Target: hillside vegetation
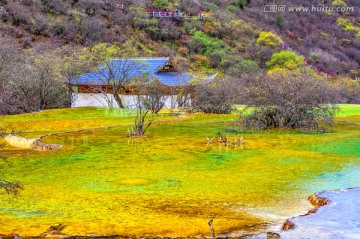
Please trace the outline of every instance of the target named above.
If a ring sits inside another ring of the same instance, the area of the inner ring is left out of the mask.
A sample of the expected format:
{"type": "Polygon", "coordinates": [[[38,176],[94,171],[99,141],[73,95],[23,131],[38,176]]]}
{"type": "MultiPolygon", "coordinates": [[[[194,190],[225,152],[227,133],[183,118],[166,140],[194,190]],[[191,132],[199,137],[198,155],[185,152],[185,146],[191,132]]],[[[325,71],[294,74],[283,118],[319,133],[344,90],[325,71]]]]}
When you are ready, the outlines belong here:
{"type": "MultiPolygon", "coordinates": [[[[67,79],[90,70],[81,63],[92,57],[83,53],[93,54],[93,49],[119,48],[116,57],[165,56],[170,57],[180,71],[188,72],[200,75],[209,75],[218,72],[220,77],[236,79],[261,74],[278,74],[283,75],[287,72],[299,72],[303,68],[309,68],[317,77],[322,78],[316,71],[330,77],[328,82],[338,88],[341,96],[339,102],[350,103],[358,102],[359,82],[360,73],[359,0],[329,0],[316,3],[310,0],[272,1],[253,1],[249,0],[227,1],[214,0],[204,1],[187,0],[177,1],[155,0],[151,1],[79,0],[22,0],[16,1],[0,0],[0,30],[2,59],[4,66],[0,69],[2,81],[0,90],[6,92],[8,99],[10,89],[21,88],[12,81],[10,85],[4,81],[10,78],[17,79],[22,78],[21,85],[32,82],[29,87],[40,84],[33,82],[45,75],[45,79],[57,79],[50,87],[60,101],[36,99],[14,110],[2,110],[2,113],[12,113],[27,112],[50,108],[67,107],[70,103],[66,89],[58,90],[67,79]],[[152,8],[179,10],[180,14],[198,16],[201,12],[205,12],[205,22],[196,17],[191,19],[151,18],[148,11],[152,8]],[[331,7],[353,7],[343,12],[292,12],[287,9],[293,6],[300,7],[326,6],[331,7]],[[264,12],[264,7],[274,4],[286,5],[285,11],[271,12],[264,12]],[[21,69],[21,74],[10,69],[21,69]]],[[[25,97],[23,92],[15,94],[21,99],[25,97]]],[[[6,102],[7,106],[15,102],[6,102]]]]}
{"type": "Polygon", "coordinates": [[[323,3],[314,4],[312,0],[272,1],[260,1],[242,0],[235,2],[214,0],[210,1],[179,1],[146,1],[64,0],[29,0],[11,1],[1,0],[0,3],[4,8],[1,14],[0,34],[16,39],[16,43],[25,48],[34,48],[38,50],[53,49],[67,45],[78,46],[91,46],[100,42],[115,43],[130,47],[129,51],[132,55],[151,56],[177,56],[178,60],[185,66],[193,65],[194,67],[199,65],[209,68],[216,68],[236,74],[235,68],[241,72],[250,71],[257,65],[263,67],[274,51],[280,50],[280,42],[264,42],[260,44],[255,44],[261,31],[272,31],[297,52],[303,52],[307,57],[309,62],[317,67],[332,68],[345,72],[358,69],[360,61],[359,14],[360,1],[354,0],[348,0],[324,1],[326,6],[349,6],[354,7],[347,12],[291,12],[287,9],[283,12],[263,12],[264,6],[274,4],[290,6],[302,6],[307,7],[322,6],[323,3]],[[148,10],[152,7],[160,7],[164,9],[179,10],[196,16],[204,10],[209,21],[203,22],[198,20],[186,21],[173,21],[169,19],[148,18],[148,10]],[[117,7],[119,3],[123,4],[124,9],[117,7]]]}

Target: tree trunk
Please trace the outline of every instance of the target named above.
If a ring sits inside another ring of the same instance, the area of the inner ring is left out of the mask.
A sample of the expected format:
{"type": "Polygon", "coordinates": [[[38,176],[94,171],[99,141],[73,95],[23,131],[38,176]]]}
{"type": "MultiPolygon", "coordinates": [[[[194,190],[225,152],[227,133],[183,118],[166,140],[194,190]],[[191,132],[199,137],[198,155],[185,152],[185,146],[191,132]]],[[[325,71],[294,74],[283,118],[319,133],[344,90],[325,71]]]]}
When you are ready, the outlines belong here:
{"type": "Polygon", "coordinates": [[[115,93],[116,94],[113,94],[115,100],[120,108],[125,108],[119,95],[115,93]]]}
{"type": "Polygon", "coordinates": [[[213,224],[213,219],[211,219],[208,223],[208,224],[210,228],[210,238],[215,238],[215,234],[213,224]]]}

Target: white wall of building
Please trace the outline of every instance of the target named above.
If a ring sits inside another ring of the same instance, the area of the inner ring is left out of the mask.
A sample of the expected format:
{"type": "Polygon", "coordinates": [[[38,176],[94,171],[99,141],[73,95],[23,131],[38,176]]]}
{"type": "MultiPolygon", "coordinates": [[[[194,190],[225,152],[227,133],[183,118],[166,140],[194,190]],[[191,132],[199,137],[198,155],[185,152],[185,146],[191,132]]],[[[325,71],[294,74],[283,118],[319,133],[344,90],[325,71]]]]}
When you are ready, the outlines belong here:
{"type": "MultiPolygon", "coordinates": [[[[119,108],[112,94],[89,93],[73,93],[73,100],[72,107],[84,107],[88,106],[105,107],[112,107],[119,108]]],[[[120,95],[120,96],[125,107],[126,108],[135,108],[135,100],[136,96],[134,95],[120,95]]],[[[168,109],[177,108],[177,106],[176,95],[170,95],[166,97],[165,107],[164,108],[168,109]]]]}

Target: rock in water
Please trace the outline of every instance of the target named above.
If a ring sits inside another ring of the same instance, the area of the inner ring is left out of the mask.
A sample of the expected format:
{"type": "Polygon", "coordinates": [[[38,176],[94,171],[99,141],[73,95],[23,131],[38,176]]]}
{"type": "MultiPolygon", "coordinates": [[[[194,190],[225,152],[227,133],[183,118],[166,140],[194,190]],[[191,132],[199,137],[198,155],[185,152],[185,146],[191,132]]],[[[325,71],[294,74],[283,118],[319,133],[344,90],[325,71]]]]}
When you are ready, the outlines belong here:
{"type": "Polygon", "coordinates": [[[330,200],[328,198],[322,197],[317,194],[314,194],[308,197],[308,201],[314,206],[316,207],[320,207],[326,205],[330,203],[330,200]]]}
{"type": "Polygon", "coordinates": [[[62,145],[54,144],[47,144],[43,143],[39,140],[35,140],[33,144],[32,145],[31,149],[44,151],[55,150],[61,149],[63,147],[62,145]]]}
{"type": "Polygon", "coordinates": [[[31,149],[32,146],[36,140],[37,139],[32,138],[30,139],[18,136],[16,136],[12,134],[7,134],[9,135],[6,135],[5,139],[7,143],[15,147],[23,149],[31,149]]]}
{"type": "Polygon", "coordinates": [[[294,229],[295,228],[295,224],[289,219],[288,219],[283,223],[282,230],[283,230],[285,231],[294,229]]]}
{"type": "Polygon", "coordinates": [[[9,144],[18,148],[27,149],[39,150],[43,151],[56,150],[60,149],[64,146],[61,145],[55,144],[46,144],[41,142],[40,139],[40,138],[35,139],[33,138],[30,139],[18,136],[12,135],[14,134],[10,134],[6,136],[5,139],[9,144]]]}
{"type": "Polygon", "coordinates": [[[267,239],[280,239],[281,237],[278,233],[272,232],[267,232],[267,239]]]}

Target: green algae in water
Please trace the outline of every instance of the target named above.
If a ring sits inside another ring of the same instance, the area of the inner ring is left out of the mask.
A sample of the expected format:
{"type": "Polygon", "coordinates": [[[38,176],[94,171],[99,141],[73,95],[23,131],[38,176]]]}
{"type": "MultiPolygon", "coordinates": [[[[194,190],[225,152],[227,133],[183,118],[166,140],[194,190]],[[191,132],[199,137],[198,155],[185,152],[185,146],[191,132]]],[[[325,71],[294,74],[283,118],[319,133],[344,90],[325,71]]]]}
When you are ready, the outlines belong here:
{"type": "Polygon", "coordinates": [[[359,105],[355,104],[339,104],[339,111],[337,115],[338,117],[342,117],[356,115],[360,115],[360,109],[359,105]]]}
{"type": "Polygon", "coordinates": [[[355,137],[357,138],[351,138],[341,139],[341,141],[329,142],[328,142],[321,144],[311,146],[308,148],[312,151],[322,152],[322,153],[339,155],[350,156],[359,156],[360,154],[360,137],[355,137]]]}

